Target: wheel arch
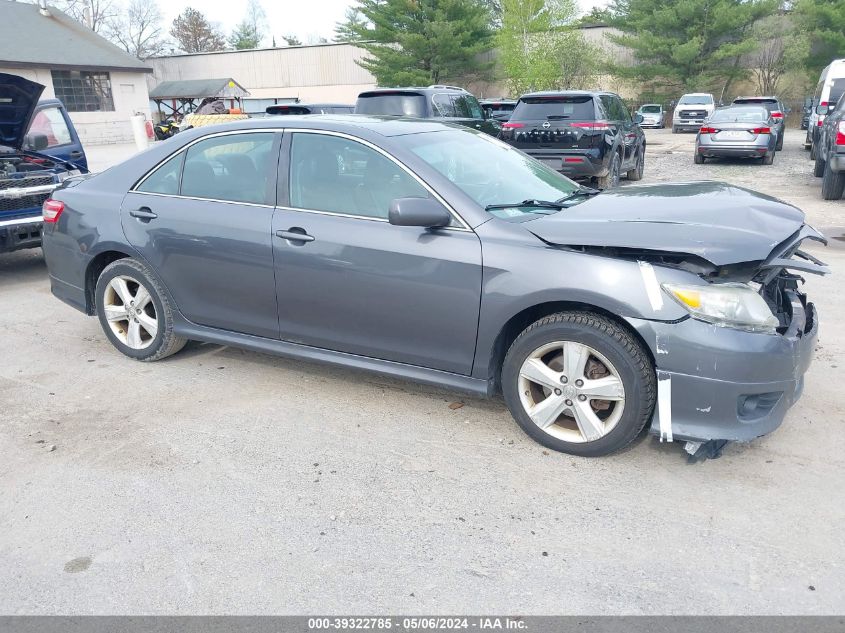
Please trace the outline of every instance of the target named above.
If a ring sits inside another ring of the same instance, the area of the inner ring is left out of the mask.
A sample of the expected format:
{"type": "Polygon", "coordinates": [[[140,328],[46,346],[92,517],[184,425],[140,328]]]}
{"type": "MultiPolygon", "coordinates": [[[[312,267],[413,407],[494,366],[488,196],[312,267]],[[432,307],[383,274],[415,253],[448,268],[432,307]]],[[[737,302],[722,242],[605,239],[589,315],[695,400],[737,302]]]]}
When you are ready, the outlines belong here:
{"type": "Polygon", "coordinates": [[[85,300],[85,306],[86,314],[91,315],[95,315],[96,307],[95,291],[98,280],[104,269],[110,264],[120,259],[129,258],[135,256],[126,250],[120,250],[114,247],[100,252],[91,259],[86,268],[84,280],[85,300]]]}
{"type": "Polygon", "coordinates": [[[513,342],[523,330],[536,321],[555,313],[566,311],[591,312],[609,319],[631,334],[640,343],[647,354],[654,368],[656,363],[652,350],[639,332],[623,319],[616,314],[602,307],[589,303],[566,301],[550,301],[536,304],[523,309],[512,316],[506,321],[496,336],[488,357],[488,369],[493,393],[501,393],[501,379],[502,365],[507,352],[513,342]]]}

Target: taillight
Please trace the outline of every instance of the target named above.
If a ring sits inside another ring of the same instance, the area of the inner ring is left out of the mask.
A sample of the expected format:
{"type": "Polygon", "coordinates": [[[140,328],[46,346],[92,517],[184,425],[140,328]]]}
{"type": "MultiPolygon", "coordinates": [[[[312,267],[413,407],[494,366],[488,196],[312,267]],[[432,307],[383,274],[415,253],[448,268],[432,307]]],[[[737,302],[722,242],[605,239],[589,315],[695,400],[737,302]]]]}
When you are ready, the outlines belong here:
{"type": "Polygon", "coordinates": [[[751,133],[758,134],[770,134],[772,130],[768,127],[760,127],[758,128],[754,128],[751,133]]]}
{"type": "Polygon", "coordinates": [[[42,215],[44,223],[56,223],[64,209],[64,205],[63,202],[49,198],[42,204],[42,215]]]}
{"type": "Polygon", "coordinates": [[[512,122],[507,122],[502,125],[503,130],[504,129],[516,129],[523,128],[526,126],[522,123],[512,122]]]}
{"type": "Polygon", "coordinates": [[[821,102],[820,101],[819,106],[828,106],[830,105],[829,102],[821,102]]]}
{"type": "Polygon", "coordinates": [[[571,127],[580,128],[589,130],[593,131],[606,130],[610,128],[610,123],[606,121],[594,121],[592,122],[574,122],[570,124],[571,127]]]}
{"type": "Polygon", "coordinates": [[[840,145],[845,145],[845,121],[840,121],[837,128],[837,132],[835,142],[835,144],[840,145]]]}
{"type": "Polygon", "coordinates": [[[777,118],[779,119],[784,117],[783,113],[779,111],[772,111],[771,114],[772,118],[777,118]]]}
{"type": "Polygon", "coordinates": [[[823,125],[823,120],[822,115],[820,115],[818,120],[817,121],[817,126],[820,127],[823,125]]]}
{"type": "Polygon", "coordinates": [[[700,128],[700,133],[703,134],[716,134],[720,131],[719,130],[715,128],[705,126],[700,128]]]}

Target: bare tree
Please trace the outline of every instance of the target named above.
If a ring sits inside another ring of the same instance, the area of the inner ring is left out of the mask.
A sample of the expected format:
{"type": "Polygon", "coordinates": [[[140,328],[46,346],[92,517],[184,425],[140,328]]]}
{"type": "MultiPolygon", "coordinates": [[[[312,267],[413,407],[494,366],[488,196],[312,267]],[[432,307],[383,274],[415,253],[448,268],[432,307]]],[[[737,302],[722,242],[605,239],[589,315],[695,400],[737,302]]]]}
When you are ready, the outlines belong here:
{"type": "Polygon", "coordinates": [[[56,0],[55,4],[59,9],[73,18],[89,26],[89,22],[86,18],[86,10],[90,17],[90,27],[96,32],[100,32],[106,28],[109,21],[120,15],[120,4],[115,0],[56,0]]]}
{"type": "Polygon", "coordinates": [[[109,21],[105,30],[105,35],[129,53],[141,60],[163,54],[167,49],[167,42],[161,25],[162,17],[158,6],[155,0],[130,0],[123,14],[109,21]]]}
{"type": "Polygon", "coordinates": [[[201,12],[188,6],[174,21],[170,33],[177,43],[180,49],[187,53],[192,53],[222,50],[225,48],[225,40],[219,29],[209,22],[201,12]]]}
{"type": "Polygon", "coordinates": [[[796,67],[802,57],[806,55],[809,48],[807,36],[796,29],[789,15],[777,14],[760,20],[754,27],[753,33],[758,43],[756,50],[748,56],[746,63],[757,84],[758,94],[773,95],[778,93],[781,78],[791,68],[796,67]]]}

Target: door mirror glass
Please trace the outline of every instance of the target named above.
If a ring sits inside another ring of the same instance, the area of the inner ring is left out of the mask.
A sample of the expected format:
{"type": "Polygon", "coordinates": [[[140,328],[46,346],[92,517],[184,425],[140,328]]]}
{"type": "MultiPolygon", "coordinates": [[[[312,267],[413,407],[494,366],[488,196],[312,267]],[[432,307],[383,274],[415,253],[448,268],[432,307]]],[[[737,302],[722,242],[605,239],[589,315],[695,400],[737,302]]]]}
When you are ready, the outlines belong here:
{"type": "Polygon", "coordinates": [[[820,105],[815,108],[816,114],[823,115],[827,115],[830,110],[829,106],[825,105],[820,105]]]}
{"type": "Polygon", "coordinates": [[[452,217],[448,210],[436,200],[431,198],[398,198],[391,201],[389,209],[389,222],[394,225],[401,226],[411,226],[431,228],[448,226],[451,222],[452,217]]]}
{"type": "Polygon", "coordinates": [[[49,147],[48,137],[44,134],[30,133],[25,136],[24,141],[24,147],[29,150],[34,151],[42,151],[49,147]]]}

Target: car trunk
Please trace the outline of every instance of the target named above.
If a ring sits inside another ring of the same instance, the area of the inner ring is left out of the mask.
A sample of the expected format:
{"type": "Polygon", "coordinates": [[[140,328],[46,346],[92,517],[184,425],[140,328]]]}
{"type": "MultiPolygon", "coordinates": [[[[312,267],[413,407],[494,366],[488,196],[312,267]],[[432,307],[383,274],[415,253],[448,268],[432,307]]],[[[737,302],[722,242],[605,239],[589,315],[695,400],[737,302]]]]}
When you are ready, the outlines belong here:
{"type": "Polygon", "coordinates": [[[739,143],[744,142],[751,143],[757,140],[760,134],[771,134],[771,129],[763,123],[720,122],[714,122],[701,129],[701,135],[708,135],[711,142],[716,143],[739,143]],[[713,130],[713,132],[705,132],[705,130],[713,130]]]}
{"type": "Polygon", "coordinates": [[[600,146],[608,127],[607,121],[596,121],[596,108],[592,96],[556,96],[552,97],[534,97],[520,100],[508,123],[503,125],[502,138],[515,147],[529,153],[533,150],[587,150],[600,146]]]}

